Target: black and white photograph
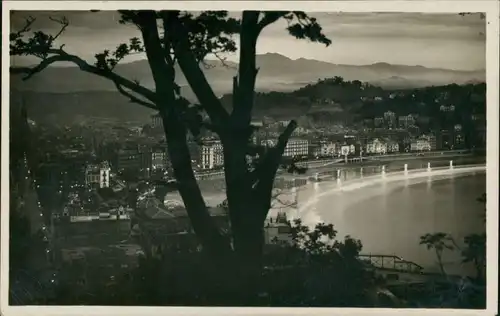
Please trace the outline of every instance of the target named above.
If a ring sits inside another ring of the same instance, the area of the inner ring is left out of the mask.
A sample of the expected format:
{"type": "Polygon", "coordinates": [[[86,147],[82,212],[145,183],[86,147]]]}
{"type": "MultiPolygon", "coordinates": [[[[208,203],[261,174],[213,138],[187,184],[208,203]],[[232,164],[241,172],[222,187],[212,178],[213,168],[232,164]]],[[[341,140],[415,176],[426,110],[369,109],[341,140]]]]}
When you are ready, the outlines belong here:
{"type": "Polygon", "coordinates": [[[498,233],[498,34],[498,1],[464,1],[451,9],[428,5],[431,1],[396,1],[414,3],[412,7],[375,1],[355,11],[355,0],[343,4],[303,2],[284,2],[279,11],[267,1],[232,4],[228,1],[150,3],[129,1],[76,3],[7,1],[4,10],[2,99],[2,309],[31,306],[220,307],[328,308],[474,310],[497,314],[498,233]]]}

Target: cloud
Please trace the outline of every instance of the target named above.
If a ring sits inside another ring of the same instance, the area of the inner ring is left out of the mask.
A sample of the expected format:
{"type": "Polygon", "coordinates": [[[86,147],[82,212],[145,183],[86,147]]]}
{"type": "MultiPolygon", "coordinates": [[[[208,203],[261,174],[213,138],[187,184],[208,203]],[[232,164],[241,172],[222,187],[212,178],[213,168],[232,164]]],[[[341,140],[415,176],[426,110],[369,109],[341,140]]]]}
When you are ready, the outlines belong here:
{"type": "MultiPolygon", "coordinates": [[[[318,19],[322,27],[325,34],[333,38],[338,37],[361,37],[398,38],[425,38],[460,39],[478,41],[484,41],[484,37],[478,36],[485,31],[486,23],[477,16],[469,16],[463,17],[456,14],[433,14],[411,13],[314,13],[310,15],[318,19]]],[[[283,36],[286,25],[284,21],[281,21],[265,30],[263,36],[276,37],[283,36]]]]}
{"type": "MultiPolygon", "coordinates": [[[[457,69],[485,69],[485,36],[480,34],[485,33],[486,23],[476,15],[461,16],[457,14],[401,13],[337,13],[314,13],[310,14],[318,19],[326,35],[333,40],[333,44],[327,48],[320,44],[313,45],[304,41],[299,41],[288,35],[286,30],[287,24],[282,20],[266,28],[259,39],[257,49],[258,53],[277,52],[292,58],[312,58],[336,63],[351,64],[362,64],[376,62],[383,62],[457,69]]],[[[130,37],[139,36],[139,32],[135,26],[119,24],[119,13],[112,11],[91,12],[81,11],[16,11],[11,14],[11,25],[14,30],[22,27],[26,17],[30,15],[38,19],[32,28],[50,33],[56,32],[59,26],[47,17],[52,16],[59,17],[64,15],[69,19],[70,25],[57,44],[65,44],[68,51],[78,54],[88,60],[93,59],[94,54],[106,49],[112,49],[122,42],[127,42],[130,37]]],[[[232,54],[229,59],[237,60],[237,55],[232,54]]],[[[240,14],[235,12],[229,14],[236,17],[240,14]]]]}
{"type": "Polygon", "coordinates": [[[35,26],[46,31],[55,30],[58,28],[57,23],[52,22],[48,17],[66,17],[70,22],[72,27],[83,28],[89,30],[103,30],[116,29],[122,27],[118,22],[120,18],[120,14],[116,11],[101,11],[97,12],[83,11],[11,11],[11,27],[15,29],[22,27],[27,17],[31,16],[36,18],[35,26]]]}

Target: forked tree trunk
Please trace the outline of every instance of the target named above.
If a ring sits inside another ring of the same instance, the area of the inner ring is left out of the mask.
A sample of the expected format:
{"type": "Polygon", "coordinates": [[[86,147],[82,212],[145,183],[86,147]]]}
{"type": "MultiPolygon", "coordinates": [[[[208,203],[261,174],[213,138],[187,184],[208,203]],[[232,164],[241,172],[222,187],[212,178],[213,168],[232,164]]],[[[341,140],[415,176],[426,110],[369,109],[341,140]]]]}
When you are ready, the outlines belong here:
{"type": "Polygon", "coordinates": [[[172,165],[175,177],[177,181],[177,187],[185,206],[192,225],[204,249],[210,253],[218,256],[227,254],[230,250],[229,240],[223,237],[220,232],[214,224],[205,204],[202,194],[195,177],[191,164],[191,159],[186,140],[186,131],[184,126],[174,115],[165,113],[166,112],[161,110],[168,147],[168,152],[172,165]]]}
{"type": "Polygon", "coordinates": [[[220,233],[209,213],[196,180],[191,164],[191,160],[186,136],[187,130],[185,124],[181,120],[179,105],[175,95],[174,82],[175,76],[173,63],[168,63],[160,40],[155,17],[141,29],[147,56],[154,80],[156,89],[156,104],[162,117],[168,148],[168,152],[177,183],[178,190],[181,196],[195,232],[205,250],[219,257],[223,254],[230,251],[230,243],[220,233]]]}
{"type": "MultiPolygon", "coordinates": [[[[233,93],[233,112],[229,116],[215,95],[199,66],[186,39],[187,33],[182,24],[175,16],[165,17],[164,22],[169,30],[167,37],[172,44],[177,61],[188,82],[199,101],[207,112],[221,139],[224,150],[224,161],[227,199],[230,217],[234,255],[231,260],[233,263],[227,272],[234,275],[234,284],[239,284],[238,293],[248,298],[255,295],[261,271],[263,243],[263,224],[269,208],[272,185],[278,166],[276,162],[279,158],[273,155],[264,169],[264,174],[270,174],[257,191],[254,187],[255,180],[248,169],[246,157],[251,128],[251,118],[254,96],[255,81],[257,72],[255,59],[256,55],[256,42],[261,28],[258,24],[259,12],[244,11],[240,35],[240,60],[238,72],[240,83],[235,82],[233,93]]],[[[207,227],[201,227],[204,216],[201,211],[203,202],[190,168],[186,165],[175,174],[177,179],[183,181],[184,190],[195,193],[196,198],[186,206],[190,215],[196,215],[192,219],[196,233],[203,239],[215,236],[207,227]]],[[[181,148],[180,137],[175,139],[171,135],[170,127],[166,127],[167,141],[179,147],[171,152],[172,158],[187,150],[181,148]]],[[[188,161],[185,156],[176,163],[173,162],[174,167],[188,161]]],[[[165,126],[168,126],[168,114],[165,118],[165,126]]],[[[189,196],[183,197],[185,204],[189,196]]],[[[283,144],[281,151],[285,150],[283,144]]],[[[219,243],[214,242],[214,247],[219,243]]]]}
{"type": "Polygon", "coordinates": [[[442,252],[438,250],[436,250],[436,254],[439,268],[443,276],[446,276],[446,272],[443,265],[442,258],[442,252]]]}

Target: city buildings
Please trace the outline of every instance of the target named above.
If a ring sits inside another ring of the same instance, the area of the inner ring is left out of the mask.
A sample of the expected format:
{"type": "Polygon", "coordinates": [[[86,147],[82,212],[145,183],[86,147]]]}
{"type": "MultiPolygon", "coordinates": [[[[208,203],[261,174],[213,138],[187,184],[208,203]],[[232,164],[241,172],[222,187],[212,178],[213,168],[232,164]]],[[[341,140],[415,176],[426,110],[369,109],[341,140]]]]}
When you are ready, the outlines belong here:
{"type": "Polygon", "coordinates": [[[375,117],[374,120],[374,125],[375,127],[379,127],[383,126],[383,125],[385,121],[383,117],[375,117]]]}
{"type": "Polygon", "coordinates": [[[116,168],[118,171],[133,170],[137,170],[141,169],[142,160],[141,153],[135,148],[128,149],[121,149],[117,151],[116,158],[116,168]]]}
{"type": "Polygon", "coordinates": [[[268,139],[270,138],[262,140],[261,141],[261,145],[267,147],[272,147],[276,146],[277,142],[277,139],[268,139]]]}
{"type": "Polygon", "coordinates": [[[432,149],[431,142],[431,138],[428,136],[423,135],[418,138],[413,140],[411,144],[410,150],[414,152],[431,151],[432,149]]]}
{"type": "Polygon", "coordinates": [[[451,112],[455,111],[455,106],[453,105],[448,105],[450,106],[445,105],[441,105],[440,107],[440,111],[443,112],[451,112]]]}
{"type": "Polygon", "coordinates": [[[453,132],[454,130],[454,140],[453,145],[454,149],[460,149],[464,147],[465,143],[465,137],[462,125],[460,124],[455,124],[454,127],[453,132]]]}
{"type": "Polygon", "coordinates": [[[307,139],[295,138],[290,138],[285,148],[283,155],[285,157],[295,157],[308,156],[309,152],[308,153],[309,147],[309,142],[307,139]]]}
{"type": "Polygon", "coordinates": [[[399,144],[398,142],[391,139],[387,139],[386,142],[387,149],[387,153],[397,153],[400,151],[399,144]]]}
{"type": "Polygon", "coordinates": [[[437,148],[436,136],[434,134],[431,134],[424,136],[428,139],[431,150],[432,151],[436,150],[437,148]]]}
{"type": "Polygon", "coordinates": [[[92,188],[106,188],[110,186],[110,171],[111,169],[109,163],[106,161],[96,165],[90,165],[86,167],[85,174],[85,182],[87,187],[92,188]]]}
{"type": "Polygon", "coordinates": [[[334,157],[336,153],[336,148],[337,146],[335,142],[331,141],[320,141],[320,156],[325,157],[334,157]]]}
{"type": "Polygon", "coordinates": [[[388,152],[387,143],[377,138],[375,138],[367,143],[366,148],[366,153],[369,154],[385,154],[388,152]]]}
{"type": "Polygon", "coordinates": [[[264,124],[262,120],[252,120],[251,123],[252,126],[259,128],[263,127],[264,124]]]}
{"type": "Polygon", "coordinates": [[[290,122],[290,120],[280,120],[282,121],[278,121],[279,126],[284,127],[286,127],[290,122]]]}
{"type": "Polygon", "coordinates": [[[354,144],[349,144],[345,143],[342,145],[337,147],[338,149],[338,150],[337,154],[340,156],[347,156],[355,154],[356,150],[356,148],[354,144]]]}
{"type": "Polygon", "coordinates": [[[395,127],[396,125],[396,115],[395,113],[391,111],[388,111],[384,113],[384,118],[385,122],[389,128],[395,127]]]}
{"type": "Polygon", "coordinates": [[[168,155],[166,146],[157,146],[152,148],[151,153],[151,168],[154,170],[162,170],[167,169],[168,163],[168,155]]]}
{"type": "Polygon", "coordinates": [[[312,141],[314,142],[310,142],[308,146],[308,152],[311,157],[318,157],[322,156],[321,151],[321,146],[319,142],[317,141],[312,141]]]}
{"type": "Polygon", "coordinates": [[[447,129],[442,129],[438,131],[437,136],[437,145],[439,149],[448,150],[449,148],[450,150],[453,145],[453,136],[451,131],[447,129]]]}
{"type": "Polygon", "coordinates": [[[210,141],[205,141],[200,147],[200,158],[199,165],[201,169],[213,169],[218,167],[222,167],[224,163],[223,150],[222,143],[218,140],[212,140],[210,141]]]}
{"type": "Polygon", "coordinates": [[[404,128],[406,129],[409,127],[414,125],[416,121],[414,116],[410,114],[403,116],[399,116],[398,120],[398,124],[400,128],[404,128]]]}

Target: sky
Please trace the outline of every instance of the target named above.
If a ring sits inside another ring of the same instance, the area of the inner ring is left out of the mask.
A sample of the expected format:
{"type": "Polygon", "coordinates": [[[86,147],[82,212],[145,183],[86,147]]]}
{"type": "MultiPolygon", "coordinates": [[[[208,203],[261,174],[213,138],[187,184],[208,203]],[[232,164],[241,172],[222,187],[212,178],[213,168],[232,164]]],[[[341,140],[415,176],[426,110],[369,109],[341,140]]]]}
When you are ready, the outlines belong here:
{"type": "MultiPolygon", "coordinates": [[[[324,32],[333,42],[328,48],[323,45],[295,39],[286,32],[286,21],[280,21],[266,28],[259,38],[257,45],[257,54],[278,53],[293,59],[303,58],[320,60],[337,64],[364,65],[380,62],[404,65],[419,65],[431,68],[440,68],[458,70],[481,70],[486,68],[485,22],[477,15],[461,16],[457,14],[401,13],[312,13],[311,16],[316,17],[324,32]]],[[[96,53],[101,52],[105,49],[112,49],[122,42],[127,42],[130,37],[141,36],[134,26],[118,24],[119,16],[117,12],[105,11],[95,13],[80,11],[38,11],[34,12],[24,11],[12,12],[11,21],[11,30],[22,28],[26,16],[31,15],[37,19],[32,29],[45,31],[53,34],[58,31],[59,25],[48,18],[66,16],[69,20],[70,24],[64,34],[60,36],[58,44],[65,44],[65,50],[78,55],[90,61],[96,53]]],[[[33,64],[36,60],[15,58],[14,64],[33,64]]],[[[238,61],[238,54],[227,56],[229,60],[238,61]]],[[[241,13],[229,13],[237,17],[241,13]]]]}

